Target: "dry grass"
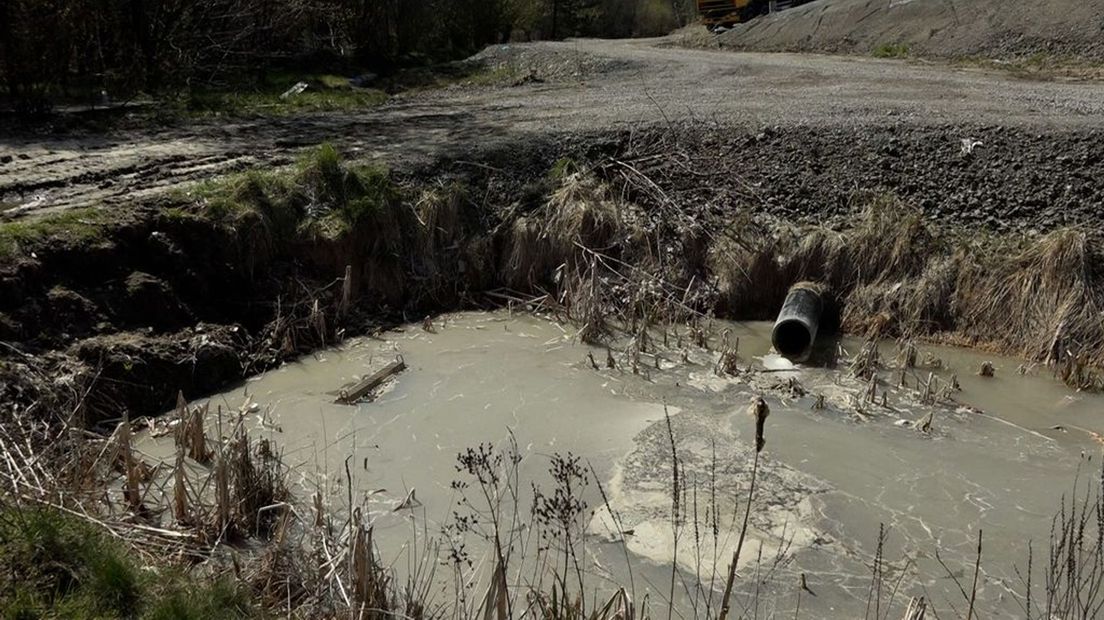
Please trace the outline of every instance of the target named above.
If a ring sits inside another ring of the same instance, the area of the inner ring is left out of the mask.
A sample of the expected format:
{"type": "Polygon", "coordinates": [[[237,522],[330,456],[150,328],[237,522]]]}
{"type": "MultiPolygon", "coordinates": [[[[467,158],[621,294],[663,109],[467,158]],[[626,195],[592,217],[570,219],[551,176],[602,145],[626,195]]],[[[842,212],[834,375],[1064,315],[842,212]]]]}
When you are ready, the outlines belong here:
{"type": "MultiPolygon", "coordinates": [[[[596,485],[620,537],[627,533],[594,475],[577,456],[552,455],[547,487],[519,477],[521,455],[512,440],[503,448],[482,445],[458,456],[459,479],[452,487],[458,498],[453,531],[476,545],[451,549],[458,590],[452,599],[434,601],[435,567],[441,563],[444,549],[429,541],[409,559],[411,577],[404,583],[380,557],[366,515],[369,505],[330,505],[321,489],[312,499],[313,510],[296,505],[285,484],[287,473],[281,458],[265,441],[253,442],[241,429],[240,420],[250,408],[248,402],[237,412],[223,413],[182,405],[177,417],[182,428],[173,433],[178,449],[176,462],[150,468],[133,448],[126,421],[112,438],[97,438],[64,426],[52,429],[3,422],[0,440],[5,456],[0,468],[5,500],[55,509],[89,524],[140,553],[147,564],[200,564],[199,580],[228,574],[266,610],[284,617],[430,618],[455,617],[615,620],[652,617],[647,597],[638,600],[633,593],[631,558],[626,551],[630,584],[601,583],[584,565],[589,490],[596,485]],[[185,452],[200,443],[214,460],[209,466],[187,458],[188,472],[182,466],[185,452]],[[520,490],[532,486],[536,496],[528,513],[519,502],[520,490]],[[471,568],[468,553],[494,559],[488,569],[471,568]],[[220,568],[218,548],[232,547],[232,568],[220,568]],[[82,474],[60,479],[54,472],[84,469],[82,474]],[[200,441],[197,428],[206,429],[200,441]]],[[[1101,549],[1098,517],[1104,513],[1099,493],[1070,501],[1055,518],[1049,563],[1043,567],[1042,597],[1032,592],[1030,561],[1022,590],[1029,619],[1099,609],[1101,549]]],[[[709,548],[709,530],[716,537],[721,517],[710,509],[703,518],[697,511],[699,493],[712,497],[717,491],[712,473],[705,488],[681,459],[678,436],[668,416],[666,432],[671,446],[671,526],[686,544],[709,548]]],[[[742,545],[737,544],[730,564],[722,564],[725,589],[689,592],[699,617],[750,617],[751,604],[729,604],[736,582],[753,578],[736,572],[742,545]]],[[[920,598],[893,604],[900,580],[888,598],[883,598],[882,532],[874,562],[870,601],[876,617],[923,618],[932,608],[920,598]]],[[[755,429],[754,452],[740,537],[743,541],[754,497],[768,406],[756,397],[748,408],[747,430],[755,429]]],[[[964,598],[973,604],[981,560],[980,537],[973,585],[963,584],[964,598]]],[[[661,602],[668,608],[676,593],[673,584],[661,602]]],[[[756,585],[769,579],[758,575],[762,559],[756,560],[756,585]]],[[[736,352],[735,342],[722,348],[736,352]]]]}
{"type": "MultiPolygon", "coordinates": [[[[705,350],[710,317],[772,319],[793,283],[808,281],[826,287],[842,311],[843,329],[869,336],[952,341],[984,345],[1053,366],[1059,377],[1078,388],[1100,387],[1095,369],[1104,366],[1104,251],[1096,231],[1061,230],[1037,240],[961,240],[890,198],[877,197],[847,230],[799,229],[726,213],[724,223],[677,211],[676,201],[624,162],[615,169],[656,198],[650,206],[629,202],[610,179],[586,171],[567,174],[539,208],[521,216],[510,210],[492,231],[468,224],[470,198],[462,187],[439,185],[404,203],[377,175],[358,172],[325,150],[301,167],[298,190],[257,176],[237,180],[232,197],[255,211],[263,226],[302,233],[306,216],[342,224],[333,230],[309,227],[310,258],[334,272],[335,281],[281,304],[260,337],[260,348],[284,357],[335,341],[356,297],[455,303],[460,294],[502,286],[536,296],[580,325],[584,339],[599,342],[618,329],[631,337],[621,366],[645,373],[656,346],[649,338],[675,327],[705,350]]],[[[0,421],[0,476],[6,495],[72,512],[149,555],[208,562],[218,545],[267,540],[260,552],[244,555],[241,578],[274,607],[314,618],[341,615],[430,617],[422,584],[399,584],[375,554],[370,527],[352,506],[330,507],[320,490],[305,519],[292,509],[284,465],[270,444],[252,441],[240,427],[238,416],[179,404],[176,459],[156,469],[135,453],[125,421],[114,441],[85,436],[77,425],[36,423],[82,399],[85,385],[75,380],[65,385],[73,403],[48,402],[49,413],[25,412],[0,421]],[[103,513],[92,511],[106,488],[117,489],[103,513]]],[[[582,535],[575,521],[558,524],[563,569],[553,587],[522,589],[505,551],[528,543],[518,538],[494,541],[495,532],[524,532],[517,509],[500,503],[519,488],[516,471],[487,492],[492,504],[477,509],[507,524],[486,531],[497,556],[481,610],[502,618],[502,607],[548,618],[623,618],[642,613],[642,604],[618,589],[609,600],[597,600],[579,580],[573,545],[582,535]]],[[[685,528],[685,491],[674,452],[673,523],[685,528]]],[[[871,346],[860,355],[853,371],[876,387],[877,349],[871,346]]],[[[720,341],[719,373],[739,373],[739,344],[720,341]]],[[[480,604],[457,593],[458,613],[475,611],[480,604]]],[[[570,486],[583,476],[574,470],[555,481],[570,486]]],[[[923,616],[924,603],[911,603],[913,617],[923,616]]],[[[607,365],[619,365],[611,351],[607,365]]]]}
{"type": "Polygon", "coordinates": [[[250,205],[267,228],[297,231],[313,264],[336,275],[352,264],[352,285],[345,281],[346,296],[320,293],[276,314],[267,347],[290,355],[334,340],[348,309],[344,298],[365,298],[386,306],[451,307],[482,292],[495,291],[517,301],[539,295],[542,304],[581,324],[586,341],[605,341],[613,324],[638,334],[641,323],[654,326],[717,317],[768,320],[775,316],[791,284],[805,280],[826,286],[843,330],[871,337],[903,337],[981,346],[1050,365],[1061,379],[1079,388],[1101,387],[1097,369],[1104,366],[1104,285],[1101,281],[1102,245],[1095,231],[1064,229],[1040,239],[980,237],[935,224],[889,195],[860,197],[865,206],[847,229],[797,228],[741,212],[718,214],[686,207],[666,191],[667,179],[648,178],[650,156],[589,167],[578,165],[545,181],[556,183],[536,210],[515,203],[496,213],[474,208],[468,189],[455,183],[430,185],[413,192],[395,187],[385,172],[342,162],[332,148],[323,148],[300,163],[293,186],[260,175],[246,176],[233,183],[229,203],[250,205]]]}
{"type": "MultiPolygon", "coordinates": [[[[840,231],[760,223],[739,215],[717,230],[665,214],[672,207],[659,197],[664,225],[648,226],[649,214],[613,195],[610,187],[586,171],[567,175],[540,211],[514,220],[508,234],[503,278],[514,290],[551,292],[568,317],[579,322],[588,341],[601,341],[613,323],[635,335],[641,323],[653,325],[700,320],[714,315],[739,320],[773,318],[792,284],[806,280],[825,287],[845,331],[871,337],[895,337],[980,346],[1052,366],[1057,376],[1076,388],[1099,388],[1102,384],[1096,369],[1104,367],[1104,315],[1103,246],[1096,232],[1064,228],[1040,239],[976,238],[934,225],[918,211],[884,195],[871,197],[851,227],[840,231]]],[[[655,195],[662,193],[653,182],[626,175],[655,195]]]]}
{"type": "Polygon", "coordinates": [[[513,224],[508,241],[509,247],[504,266],[504,280],[513,287],[524,290],[548,283],[550,279],[563,280],[589,271],[592,260],[589,251],[609,253],[619,257],[630,252],[641,237],[631,206],[613,198],[609,187],[590,174],[575,172],[565,176],[538,212],[518,218],[513,224]]]}
{"type": "MultiPolygon", "coordinates": [[[[959,318],[958,331],[981,342],[989,338],[1033,361],[1054,365],[1081,365],[1086,363],[1099,367],[1104,361],[1104,294],[1101,266],[1104,255],[1100,242],[1087,231],[1064,229],[1055,232],[1032,244],[1012,258],[990,260],[961,270],[955,298],[959,318]]],[[[1098,379],[1067,374],[1066,378],[1077,378],[1083,388],[1098,383],[1098,379]]]]}
{"type": "Polygon", "coordinates": [[[719,312],[732,319],[770,318],[791,284],[808,278],[826,285],[842,310],[842,329],[869,337],[902,337],[980,346],[1051,366],[1059,377],[1076,388],[1091,389],[1102,385],[1097,369],[1104,367],[1104,252],[1097,232],[1064,228],[1037,240],[990,239],[972,243],[957,240],[955,231],[943,231],[921,219],[918,213],[891,201],[881,200],[873,202],[850,229],[838,233],[824,230],[795,231],[784,229],[735,249],[715,248],[711,266],[721,292],[719,312]]]}

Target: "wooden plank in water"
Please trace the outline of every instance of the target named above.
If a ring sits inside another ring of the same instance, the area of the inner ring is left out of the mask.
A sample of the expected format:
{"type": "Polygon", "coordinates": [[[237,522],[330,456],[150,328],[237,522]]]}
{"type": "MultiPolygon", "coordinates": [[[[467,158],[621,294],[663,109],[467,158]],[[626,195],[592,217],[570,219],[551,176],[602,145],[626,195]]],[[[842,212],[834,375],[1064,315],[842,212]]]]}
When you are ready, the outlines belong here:
{"type": "Polygon", "coordinates": [[[350,387],[342,388],[336,401],[337,404],[354,404],[382,383],[389,377],[406,369],[405,361],[401,357],[350,387]]]}

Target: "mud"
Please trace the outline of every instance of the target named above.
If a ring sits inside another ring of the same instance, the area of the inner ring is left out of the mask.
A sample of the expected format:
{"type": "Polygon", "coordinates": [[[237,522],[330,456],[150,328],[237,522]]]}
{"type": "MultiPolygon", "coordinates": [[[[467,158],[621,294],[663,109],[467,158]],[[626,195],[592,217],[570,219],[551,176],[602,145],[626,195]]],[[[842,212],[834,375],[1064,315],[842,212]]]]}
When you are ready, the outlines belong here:
{"type": "MultiPolygon", "coordinates": [[[[710,263],[710,255],[725,251],[706,230],[722,230],[742,221],[754,247],[773,237],[773,222],[844,229],[854,225],[863,206],[882,194],[896,194],[939,227],[961,231],[976,223],[991,233],[1011,232],[1024,237],[1072,223],[1091,224],[1099,215],[1090,207],[1104,190],[1092,180],[1104,165],[1094,133],[1067,134],[1069,156],[1045,158],[1050,139],[1018,130],[983,129],[974,135],[1003,148],[964,155],[954,141],[936,141],[931,129],[881,129],[860,140],[859,156],[837,128],[780,129],[727,133],[690,127],[674,132],[667,128],[579,137],[561,143],[531,142],[516,147],[480,147],[477,160],[444,158],[394,174],[406,194],[392,219],[369,221],[338,237],[308,233],[282,238],[261,218],[226,222],[213,217],[192,197],[176,194],[140,208],[122,207],[89,238],[68,237],[63,229],[20,249],[0,271],[0,335],[22,355],[61,354],[85,367],[84,377],[100,387],[83,399],[91,421],[117,417],[124,408],[139,416],[173,404],[178,389],[193,397],[346,337],[460,307],[497,307],[512,296],[566,289],[559,266],[576,251],[571,241],[524,237],[534,221],[579,219],[578,240],[641,267],[653,252],[631,240],[646,232],[678,253],[671,280],[684,289],[698,283],[698,309],[732,318],[770,318],[792,278],[825,277],[847,292],[855,283],[836,277],[848,262],[796,264],[747,287],[715,282],[730,267],[710,263]],[[432,230],[418,211],[425,192],[456,191],[432,230]],[[346,266],[353,267],[352,314],[336,314],[346,266]],[[554,191],[568,202],[580,201],[576,215],[548,216],[546,204],[554,191]],[[552,171],[561,165],[593,172],[567,189],[552,171]],[[601,213],[611,209],[627,218],[612,228],[601,213]],[[1033,144],[1037,147],[1012,156],[1011,144],[1033,144]],[[588,201],[608,191],[591,215],[588,201]]],[[[952,317],[931,317],[922,325],[908,325],[890,297],[857,311],[851,328],[862,329],[885,309],[896,330],[918,329],[932,335],[957,329],[952,317]]],[[[928,231],[909,242],[931,243],[928,231]]],[[[970,333],[975,342],[987,342],[985,334],[970,333]]]]}
{"type": "MultiPolygon", "coordinates": [[[[580,495],[587,502],[584,579],[600,594],[622,585],[652,599],[653,610],[665,606],[672,564],[678,568],[674,617],[703,617],[710,600],[715,608],[737,540],[754,464],[754,421],[746,414],[749,397],[763,394],[771,407],[737,588],[737,607],[761,605],[764,617],[792,617],[801,591],[801,610],[815,618],[861,616],[870,596],[870,572],[881,524],[889,530],[882,560],[901,598],[923,594],[940,610],[960,607],[961,595],[933,554],[958,573],[972,567],[977,528],[984,528],[986,545],[977,601],[983,615],[1014,615],[1024,587],[1015,570],[1026,571],[1027,541],[1045,545],[1056,504],[1078,475],[1093,477],[1086,455],[1101,450],[1089,431],[1099,428],[1100,396],[1073,393],[1042,373],[1018,374],[1016,361],[947,348],[921,347],[921,367],[890,369],[897,347],[885,341],[878,402],[864,402],[867,382],[853,377],[845,366],[792,365],[769,353],[769,323],[715,323],[708,338],[715,343],[724,331],[741,341],[741,372],[735,376],[716,372],[719,354],[699,347],[665,348],[657,331],[652,363],[634,373],[616,343],[615,368],[593,367],[586,355],[603,358],[605,350],[580,343],[574,328],[530,315],[500,312],[444,314],[428,327],[416,324],[320,352],[210,398],[210,410],[244,411],[246,427],[282,450],[300,501],[320,492],[328,514],[342,515],[350,495],[366,506],[383,559],[405,576],[414,539],[447,535],[460,493],[457,455],[478,444],[517,445],[521,521],[529,520],[530,484],[547,489],[549,458],[555,453],[582,456],[592,479],[580,495]],[[393,377],[367,401],[353,407],[332,403],[337,387],[367,374],[401,354],[409,369],[393,377]],[[942,386],[961,376],[961,389],[924,402],[919,384],[930,372],[942,386]],[[986,379],[972,374],[983,359],[996,363],[998,376],[986,379]],[[679,487],[678,518],[672,519],[674,484],[679,487]],[[934,424],[925,432],[915,426],[930,414],[934,424]],[[813,407],[819,394],[827,396],[824,408],[813,407]],[[897,373],[905,372],[908,387],[898,385],[897,373]]],[[[150,460],[173,458],[172,437],[157,432],[138,444],[150,460]]],[[[519,548],[518,580],[529,579],[536,551],[519,548]]],[[[467,549],[478,567],[489,562],[486,546],[473,537],[467,549]]],[[[861,341],[827,339],[851,356],[859,352],[861,341]]]]}

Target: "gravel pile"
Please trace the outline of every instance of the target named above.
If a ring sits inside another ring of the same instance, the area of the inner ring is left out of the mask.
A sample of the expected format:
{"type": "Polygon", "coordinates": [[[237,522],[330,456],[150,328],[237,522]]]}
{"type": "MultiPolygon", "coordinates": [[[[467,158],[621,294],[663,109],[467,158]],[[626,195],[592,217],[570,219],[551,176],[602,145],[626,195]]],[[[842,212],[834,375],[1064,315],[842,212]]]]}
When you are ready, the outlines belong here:
{"type": "Polygon", "coordinates": [[[638,68],[639,64],[628,60],[612,58],[562,47],[553,47],[537,44],[507,44],[491,46],[466,61],[479,64],[491,70],[508,69],[518,76],[547,81],[559,81],[586,78],[638,68]]]}
{"type": "Polygon", "coordinates": [[[944,57],[962,57],[977,56],[989,58],[1025,57],[1040,54],[1104,60],[1104,0],[820,0],[740,25],[718,37],[720,46],[751,50],[871,53],[886,45],[906,45],[910,54],[944,57]]]}

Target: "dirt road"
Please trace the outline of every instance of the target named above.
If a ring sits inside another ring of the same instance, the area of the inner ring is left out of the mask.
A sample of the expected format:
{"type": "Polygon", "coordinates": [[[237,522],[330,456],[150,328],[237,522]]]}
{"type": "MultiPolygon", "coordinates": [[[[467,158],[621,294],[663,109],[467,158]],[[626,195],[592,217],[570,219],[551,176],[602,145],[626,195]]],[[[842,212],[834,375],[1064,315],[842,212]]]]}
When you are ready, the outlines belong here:
{"type": "MultiPolygon", "coordinates": [[[[235,169],[289,163],[302,148],[328,141],[357,156],[382,157],[397,165],[480,144],[524,140],[527,136],[623,129],[646,124],[692,121],[747,128],[834,128],[846,135],[884,127],[967,128],[1003,127],[1034,132],[1082,133],[1104,129],[1104,84],[1024,81],[1002,74],[868,58],[783,54],[737,53],[664,47],[662,40],[609,41],[584,40],[495,48],[484,54],[490,61],[508,65],[524,79],[502,86],[458,86],[397,97],[382,107],[362,111],[248,120],[205,120],[182,126],[90,134],[5,136],[0,139],[0,207],[8,218],[81,206],[141,200],[183,184],[235,169]]],[[[952,129],[940,130],[957,140],[952,129]]]]}

